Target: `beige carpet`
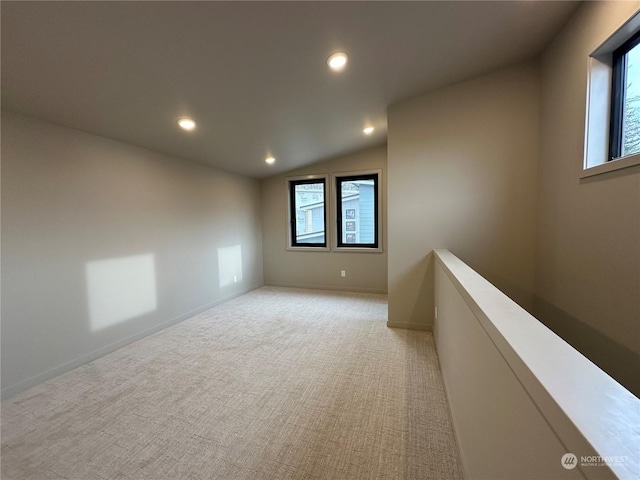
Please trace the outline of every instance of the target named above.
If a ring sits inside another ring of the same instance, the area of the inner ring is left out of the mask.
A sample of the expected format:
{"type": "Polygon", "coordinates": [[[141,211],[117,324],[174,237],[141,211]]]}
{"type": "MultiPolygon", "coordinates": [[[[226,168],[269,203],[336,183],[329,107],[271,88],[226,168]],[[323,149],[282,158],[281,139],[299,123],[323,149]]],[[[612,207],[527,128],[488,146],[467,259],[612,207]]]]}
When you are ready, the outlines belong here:
{"type": "Polygon", "coordinates": [[[387,305],[385,296],[269,287],[263,287],[137,342],[4,401],[2,405],[2,479],[67,479],[71,480],[116,479],[455,479],[463,477],[431,333],[386,328],[387,305]]]}

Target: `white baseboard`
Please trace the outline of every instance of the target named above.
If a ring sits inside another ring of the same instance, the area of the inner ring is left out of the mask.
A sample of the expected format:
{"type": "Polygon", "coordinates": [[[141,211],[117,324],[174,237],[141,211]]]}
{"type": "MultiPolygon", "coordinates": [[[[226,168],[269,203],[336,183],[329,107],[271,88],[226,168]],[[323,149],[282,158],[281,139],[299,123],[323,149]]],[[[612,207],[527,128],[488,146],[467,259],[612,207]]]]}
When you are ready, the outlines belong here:
{"type": "Polygon", "coordinates": [[[344,287],[320,285],[305,284],[291,283],[269,282],[265,282],[265,286],[269,286],[291,288],[299,288],[323,290],[339,291],[363,293],[387,294],[387,289],[376,289],[353,287],[344,287]]]}
{"type": "Polygon", "coordinates": [[[427,331],[432,332],[434,326],[426,324],[421,324],[406,322],[393,322],[387,321],[387,327],[392,328],[404,329],[415,330],[427,331]]]}
{"type": "Polygon", "coordinates": [[[247,290],[227,296],[167,321],[154,326],[137,333],[70,361],[39,374],[2,389],[0,397],[3,400],[12,396],[18,393],[94,360],[145,337],[181,322],[218,305],[245,294],[259,287],[252,287],[247,290]]]}

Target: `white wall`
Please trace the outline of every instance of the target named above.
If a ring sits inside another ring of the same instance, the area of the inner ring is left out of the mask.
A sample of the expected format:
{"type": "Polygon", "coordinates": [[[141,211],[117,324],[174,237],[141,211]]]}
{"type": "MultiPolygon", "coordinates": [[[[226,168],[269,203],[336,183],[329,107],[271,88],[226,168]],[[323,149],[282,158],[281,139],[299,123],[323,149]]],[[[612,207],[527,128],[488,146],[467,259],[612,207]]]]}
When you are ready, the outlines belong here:
{"type": "Polygon", "coordinates": [[[637,395],[640,389],[640,166],[581,180],[579,176],[583,159],[588,56],[640,7],[640,1],[628,2],[585,2],[542,56],[541,69],[542,94],[540,123],[541,143],[538,190],[539,196],[535,282],[535,315],[575,347],[637,395]]]}
{"type": "Polygon", "coordinates": [[[526,63],[392,105],[388,113],[389,318],[390,325],[429,329],[433,323],[433,262],[428,252],[437,248],[447,248],[472,266],[525,308],[530,308],[533,288],[537,161],[538,157],[538,69],[535,63],[526,63]]]}
{"type": "Polygon", "coordinates": [[[333,289],[387,293],[387,268],[386,187],[386,148],[385,146],[342,156],[262,180],[262,201],[264,256],[264,273],[265,283],[269,285],[333,289]],[[383,248],[381,253],[328,252],[286,251],[288,230],[287,219],[287,204],[285,177],[313,174],[327,174],[360,171],[373,169],[382,169],[382,197],[380,204],[383,219],[380,232],[383,248]],[[340,270],[346,270],[347,275],[344,279],[340,275],[340,270]]]}
{"type": "Polygon", "coordinates": [[[214,304],[263,284],[259,183],[254,180],[13,113],[2,112],[2,393],[6,396],[109,351],[136,338],[214,304]]]}

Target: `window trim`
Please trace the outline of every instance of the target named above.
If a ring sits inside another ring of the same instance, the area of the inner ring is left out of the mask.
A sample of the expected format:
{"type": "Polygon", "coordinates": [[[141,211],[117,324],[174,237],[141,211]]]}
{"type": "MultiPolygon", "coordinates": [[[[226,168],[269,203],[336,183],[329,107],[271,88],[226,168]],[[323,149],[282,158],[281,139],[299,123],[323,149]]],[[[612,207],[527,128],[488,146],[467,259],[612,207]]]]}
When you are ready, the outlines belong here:
{"type": "Polygon", "coordinates": [[[332,212],[332,223],[334,230],[332,237],[332,250],[336,252],[349,253],[379,253],[383,252],[383,234],[384,230],[383,225],[383,174],[382,169],[370,169],[370,170],[339,172],[332,173],[331,177],[333,205],[332,212]],[[365,177],[370,175],[377,175],[376,190],[375,194],[376,202],[376,245],[372,246],[361,244],[357,244],[350,246],[352,244],[342,244],[340,235],[342,234],[341,223],[339,229],[339,222],[341,222],[341,201],[338,200],[340,192],[338,188],[338,182],[340,179],[356,177],[365,177]]]}
{"type": "Polygon", "coordinates": [[[309,175],[290,177],[285,177],[286,197],[287,222],[286,229],[286,250],[295,251],[308,251],[323,252],[330,251],[329,239],[330,225],[328,217],[328,213],[330,210],[330,195],[329,174],[316,174],[314,175],[309,175]],[[319,183],[324,182],[324,243],[320,244],[309,244],[299,243],[295,241],[296,233],[296,219],[293,213],[293,208],[295,204],[294,185],[314,183],[319,183]]]}

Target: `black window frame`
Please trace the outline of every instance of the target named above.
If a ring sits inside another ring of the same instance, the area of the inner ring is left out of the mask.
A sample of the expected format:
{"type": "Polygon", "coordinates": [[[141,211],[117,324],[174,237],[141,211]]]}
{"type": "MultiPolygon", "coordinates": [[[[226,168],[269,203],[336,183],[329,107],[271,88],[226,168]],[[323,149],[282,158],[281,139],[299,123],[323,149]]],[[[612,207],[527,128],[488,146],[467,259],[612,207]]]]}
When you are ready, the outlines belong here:
{"type": "Polygon", "coordinates": [[[627,53],[640,43],[640,32],[637,32],[613,52],[612,57],[612,74],[610,124],[609,147],[608,161],[616,160],[622,157],[622,134],[624,114],[624,107],[626,96],[627,53]]]}
{"type": "Polygon", "coordinates": [[[337,248],[354,248],[379,249],[379,231],[380,233],[379,216],[379,188],[380,177],[378,173],[361,174],[340,176],[335,176],[336,218],[336,244],[337,248]],[[342,200],[342,192],[341,183],[359,180],[374,180],[374,226],[374,243],[346,243],[342,241],[343,233],[342,200]]]}
{"type": "Polygon", "coordinates": [[[328,236],[327,221],[328,202],[327,187],[327,181],[326,177],[319,177],[321,178],[303,179],[294,179],[288,181],[289,191],[290,240],[290,247],[311,248],[327,248],[328,243],[327,240],[328,236]],[[297,241],[297,221],[295,197],[295,188],[297,185],[314,184],[318,184],[321,183],[324,185],[323,192],[323,201],[324,205],[323,209],[324,225],[324,242],[320,243],[306,243],[297,241]]]}

